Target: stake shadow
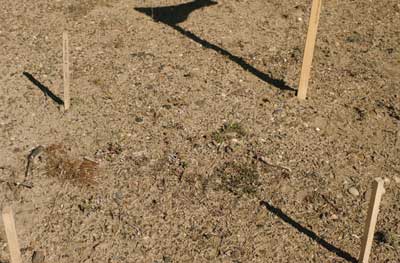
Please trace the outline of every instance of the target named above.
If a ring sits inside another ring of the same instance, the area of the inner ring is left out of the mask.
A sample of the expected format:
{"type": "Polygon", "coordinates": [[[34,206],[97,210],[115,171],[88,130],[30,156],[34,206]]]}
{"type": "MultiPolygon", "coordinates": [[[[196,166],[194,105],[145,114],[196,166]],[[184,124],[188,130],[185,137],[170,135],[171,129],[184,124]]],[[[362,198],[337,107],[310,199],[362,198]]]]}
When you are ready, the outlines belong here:
{"type": "Polygon", "coordinates": [[[59,105],[63,105],[64,104],[63,100],[54,94],[49,88],[45,86],[31,75],[31,74],[27,72],[23,72],[23,75],[29,79],[32,83],[44,93],[44,95],[50,97],[53,101],[59,105]]]}
{"type": "Polygon", "coordinates": [[[358,263],[357,259],[355,258],[347,252],[333,245],[317,235],[316,233],[305,227],[284,213],[282,210],[271,205],[265,201],[260,201],[260,205],[265,207],[269,211],[277,216],[285,222],[293,227],[298,231],[306,235],[310,238],[329,251],[336,254],[337,256],[342,258],[352,263],[358,263]]]}
{"type": "Polygon", "coordinates": [[[226,50],[201,38],[192,32],[181,27],[178,24],[185,21],[192,11],[216,4],[218,3],[210,0],[196,0],[191,2],[179,5],[149,8],[135,8],[135,10],[144,14],[152,18],[156,22],[164,23],[178,32],[203,46],[204,48],[211,49],[224,56],[241,67],[243,69],[251,73],[263,81],[281,90],[296,91],[280,79],[275,79],[269,75],[257,69],[249,64],[242,58],[233,54],[226,50]]]}
{"type": "Polygon", "coordinates": [[[197,0],[182,4],[170,6],[156,7],[149,7],[143,8],[139,7],[134,9],[148,16],[152,17],[153,20],[157,22],[161,22],[168,25],[175,25],[184,22],[193,11],[209,6],[218,4],[217,2],[210,0],[197,0]]]}

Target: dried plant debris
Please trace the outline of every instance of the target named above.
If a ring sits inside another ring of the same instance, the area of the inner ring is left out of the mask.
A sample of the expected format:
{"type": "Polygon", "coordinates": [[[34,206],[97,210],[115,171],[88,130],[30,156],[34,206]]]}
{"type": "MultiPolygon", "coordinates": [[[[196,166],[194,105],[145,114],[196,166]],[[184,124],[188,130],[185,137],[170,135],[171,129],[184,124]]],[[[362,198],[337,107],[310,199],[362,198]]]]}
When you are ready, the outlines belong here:
{"type": "Polygon", "coordinates": [[[400,236],[397,234],[391,231],[381,230],[382,231],[377,231],[374,235],[374,240],[379,244],[384,245],[382,244],[387,244],[395,248],[396,249],[400,248],[400,236]]]}
{"type": "Polygon", "coordinates": [[[87,159],[83,159],[83,160],[71,158],[68,154],[66,149],[63,145],[59,144],[54,144],[49,146],[45,149],[46,157],[47,155],[45,168],[48,176],[60,178],[60,179],[83,183],[93,183],[98,171],[98,163],[87,159]]]}
{"type": "Polygon", "coordinates": [[[400,121],[400,109],[397,109],[393,103],[388,103],[384,101],[378,101],[376,106],[386,109],[387,112],[389,116],[393,118],[398,121],[400,121]]]}
{"type": "Polygon", "coordinates": [[[117,143],[109,142],[101,149],[97,150],[95,154],[96,158],[102,159],[108,161],[114,161],[123,151],[123,150],[122,146],[117,143]]]}
{"type": "Polygon", "coordinates": [[[246,132],[242,125],[238,122],[228,122],[230,123],[225,123],[220,129],[212,134],[212,138],[215,142],[220,143],[221,143],[227,140],[235,138],[241,138],[245,136],[246,132]]]}
{"type": "Polygon", "coordinates": [[[246,163],[227,162],[220,167],[216,169],[211,179],[206,184],[210,186],[215,190],[222,190],[235,194],[233,195],[241,196],[245,194],[251,195],[256,193],[258,188],[260,185],[259,174],[254,164],[246,163]]]}
{"type": "Polygon", "coordinates": [[[27,163],[25,173],[25,178],[28,178],[31,172],[32,166],[32,164],[35,158],[41,155],[41,154],[44,150],[44,147],[40,145],[32,149],[27,158],[27,163]]]}
{"type": "Polygon", "coordinates": [[[79,0],[81,1],[69,1],[64,10],[64,14],[75,19],[86,15],[90,12],[97,7],[110,7],[114,1],[106,0],[83,0],[85,1],[79,0]]]}

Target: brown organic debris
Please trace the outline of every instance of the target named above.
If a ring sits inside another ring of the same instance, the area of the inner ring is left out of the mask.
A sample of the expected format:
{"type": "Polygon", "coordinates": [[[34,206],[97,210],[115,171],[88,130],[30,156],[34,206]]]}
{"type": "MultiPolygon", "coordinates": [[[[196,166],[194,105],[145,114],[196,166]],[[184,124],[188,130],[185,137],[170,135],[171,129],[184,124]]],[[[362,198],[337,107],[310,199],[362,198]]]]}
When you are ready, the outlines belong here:
{"type": "Polygon", "coordinates": [[[67,152],[65,148],[62,144],[53,144],[45,149],[46,156],[47,154],[46,167],[47,175],[51,177],[56,177],[65,180],[69,180],[82,183],[93,183],[98,170],[98,163],[92,161],[85,158],[83,160],[70,157],[67,152]]]}

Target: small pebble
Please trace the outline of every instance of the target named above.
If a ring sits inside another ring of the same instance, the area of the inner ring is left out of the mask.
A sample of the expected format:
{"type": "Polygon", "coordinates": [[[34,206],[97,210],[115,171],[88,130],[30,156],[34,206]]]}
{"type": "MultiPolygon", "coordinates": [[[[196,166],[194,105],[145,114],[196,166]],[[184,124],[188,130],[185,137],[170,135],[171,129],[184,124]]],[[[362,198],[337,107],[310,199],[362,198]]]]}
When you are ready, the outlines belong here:
{"type": "Polygon", "coordinates": [[[388,178],[384,178],[384,183],[386,184],[390,184],[390,179],[388,178]]]}
{"type": "Polygon", "coordinates": [[[357,197],[358,195],[359,197],[359,191],[354,187],[350,187],[352,188],[348,188],[350,189],[348,190],[350,194],[357,197]]]}
{"type": "Polygon", "coordinates": [[[400,184],[400,177],[395,176],[394,179],[394,181],[397,183],[395,184],[400,184]]]}
{"type": "Polygon", "coordinates": [[[339,217],[335,214],[332,214],[330,218],[333,220],[337,220],[338,218],[339,217]]]}
{"type": "Polygon", "coordinates": [[[135,120],[137,123],[141,123],[145,120],[141,117],[136,117],[135,120]]]}
{"type": "Polygon", "coordinates": [[[230,140],[232,141],[231,142],[236,145],[242,144],[241,143],[238,139],[234,138],[230,140]]]}

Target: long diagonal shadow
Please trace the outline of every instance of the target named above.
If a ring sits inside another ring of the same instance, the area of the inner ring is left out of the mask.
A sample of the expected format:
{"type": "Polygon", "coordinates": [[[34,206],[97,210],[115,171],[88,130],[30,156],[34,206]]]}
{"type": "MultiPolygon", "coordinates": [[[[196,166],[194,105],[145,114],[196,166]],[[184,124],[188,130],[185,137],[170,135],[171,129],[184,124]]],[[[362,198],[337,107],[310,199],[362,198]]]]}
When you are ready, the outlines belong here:
{"type": "Polygon", "coordinates": [[[174,29],[178,32],[203,46],[204,48],[211,49],[226,57],[237,64],[245,70],[251,73],[263,81],[282,90],[296,91],[289,86],[282,80],[273,78],[269,75],[257,69],[249,64],[242,58],[233,54],[226,50],[201,38],[190,31],[184,29],[177,24],[181,23],[187,19],[191,12],[204,7],[217,4],[216,2],[209,0],[196,0],[191,2],[173,6],[169,6],[149,8],[135,8],[135,10],[151,17],[154,21],[163,23],[174,29]]]}
{"type": "Polygon", "coordinates": [[[340,257],[348,261],[353,263],[357,263],[357,259],[355,258],[347,252],[342,250],[339,248],[327,242],[327,241],[320,237],[314,232],[307,228],[306,228],[294,220],[283,212],[282,210],[271,205],[267,202],[266,201],[262,201],[261,200],[260,205],[264,206],[265,208],[280,218],[285,222],[293,227],[298,231],[306,235],[313,240],[326,249],[340,257]]]}
{"type": "Polygon", "coordinates": [[[45,86],[31,75],[31,74],[27,72],[23,72],[23,75],[26,77],[37,87],[44,93],[44,95],[49,97],[56,103],[60,105],[62,105],[64,104],[63,100],[54,94],[49,88],[45,86]]]}

